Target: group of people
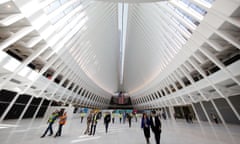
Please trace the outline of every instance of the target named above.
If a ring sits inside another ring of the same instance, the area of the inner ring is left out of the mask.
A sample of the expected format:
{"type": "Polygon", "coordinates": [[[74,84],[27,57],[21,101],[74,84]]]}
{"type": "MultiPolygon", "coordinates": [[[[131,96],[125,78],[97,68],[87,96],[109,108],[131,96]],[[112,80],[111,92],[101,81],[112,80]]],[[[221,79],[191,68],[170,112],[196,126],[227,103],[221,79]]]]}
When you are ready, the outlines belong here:
{"type": "Polygon", "coordinates": [[[57,110],[51,114],[47,122],[48,124],[48,125],[47,129],[46,129],[41,137],[42,138],[44,138],[49,131],[51,133],[47,136],[52,136],[54,132],[53,133],[53,129],[52,127],[54,123],[58,118],[59,120],[59,126],[57,131],[55,135],[53,136],[56,137],[61,136],[62,132],[62,128],[65,124],[67,119],[67,112],[64,112],[64,109],[62,109],[59,111],[57,110]]]}
{"type": "Polygon", "coordinates": [[[94,136],[95,134],[98,121],[101,117],[101,114],[96,111],[91,111],[89,115],[87,117],[87,127],[84,133],[85,134],[92,135],[94,136]]]}
{"type": "Polygon", "coordinates": [[[146,141],[147,144],[150,144],[150,129],[151,129],[153,133],[155,138],[156,144],[160,144],[161,127],[161,121],[159,115],[156,114],[156,111],[152,111],[150,117],[145,113],[144,112],[142,118],[141,123],[141,127],[143,130],[146,141]]]}
{"type": "MultiPolygon", "coordinates": [[[[156,144],[160,144],[161,124],[160,118],[159,115],[156,114],[156,111],[152,111],[150,117],[145,113],[144,112],[141,121],[141,128],[143,129],[144,135],[146,139],[147,144],[151,143],[150,142],[149,140],[150,136],[150,129],[151,129],[155,137],[156,144]]],[[[66,123],[67,118],[67,114],[68,113],[64,112],[64,108],[59,111],[57,110],[52,113],[47,121],[48,125],[47,129],[46,129],[41,137],[42,138],[46,136],[48,132],[50,132],[48,136],[52,136],[54,132],[53,131],[53,125],[58,118],[59,120],[59,124],[58,129],[55,135],[53,136],[56,137],[61,136],[63,127],[66,123]]],[[[101,117],[100,113],[99,113],[96,111],[91,111],[87,117],[87,127],[84,133],[84,134],[93,135],[94,137],[96,130],[96,126],[97,128],[98,121],[101,117]]],[[[105,130],[106,134],[108,131],[109,124],[111,121],[111,113],[106,113],[104,117],[105,130]]],[[[126,117],[127,118],[129,123],[129,127],[131,127],[131,122],[132,116],[129,112],[128,114],[127,112],[126,117]]],[[[120,118],[120,124],[121,122],[122,117],[118,117],[120,118]]]]}
{"type": "MultiPolygon", "coordinates": [[[[166,119],[165,112],[160,114],[153,110],[149,116],[145,113],[143,113],[141,121],[141,127],[143,130],[146,141],[147,144],[151,144],[150,143],[151,130],[155,138],[156,144],[160,144],[161,126],[161,118],[166,119]]],[[[54,111],[50,116],[47,122],[48,126],[41,137],[42,138],[46,136],[48,132],[50,132],[48,136],[52,136],[54,132],[53,131],[53,125],[57,119],[59,124],[58,129],[54,136],[55,137],[61,136],[63,127],[66,123],[67,117],[67,113],[63,111],[65,110],[63,109],[54,111]]],[[[92,135],[94,136],[95,134],[98,121],[101,117],[101,113],[97,111],[92,110],[87,117],[87,127],[84,133],[85,134],[92,135]]],[[[106,114],[105,112],[104,118],[105,132],[108,133],[109,124],[112,120],[113,125],[114,123],[116,114],[114,113],[107,112],[106,114]]],[[[121,124],[123,118],[123,124],[127,118],[129,125],[130,128],[131,126],[131,120],[134,115],[137,119],[137,115],[133,113],[123,113],[125,114],[119,113],[119,120],[121,124]]],[[[188,123],[192,123],[192,114],[187,113],[186,115],[185,113],[185,118],[188,123]]],[[[212,113],[210,115],[217,125],[219,123],[216,114],[212,113]]],[[[82,123],[85,113],[80,115],[81,119],[81,123],[82,123]]],[[[176,114],[174,114],[175,119],[176,118],[176,114]]]]}
{"type": "MultiPolygon", "coordinates": [[[[91,111],[87,117],[87,127],[84,133],[85,134],[91,135],[95,135],[97,124],[99,119],[101,118],[100,113],[92,111],[91,111]]],[[[110,112],[106,112],[104,115],[104,122],[105,128],[105,132],[108,133],[109,124],[112,120],[112,124],[114,124],[115,120],[115,115],[117,114],[113,113],[111,114],[110,112]]],[[[131,127],[131,123],[132,115],[130,113],[126,113],[126,119],[128,120],[129,126],[130,127],[131,127]]],[[[123,116],[120,112],[119,114],[119,120],[121,124],[123,116]]],[[[82,122],[82,116],[81,118],[81,124],[82,122]]]]}
{"type": "MultiPolygon", "coordinates": [[[[105,113],[104,118],[105,132],[107,133],[108,132],[109,124],[111,121],[112,119],[112,124],[114,124],[115,120],[115,113],[112,113],[112,116],[110,112],[106,112],[108,113],[105,113]]],[[[131,127],[131,121],[132,117],[131,114],[127,113],[127,118],[129,123],[129,127],[131,127]]],[[[122,119],[122,115],[120,112],[119,116],[119,120],[121,124],[122,119]]],[[[95,129],[94,132],[95,134],[95,129]]],[[[90,117],[89,118],[90,120],[90,117]]]]}
{"type": "Polygon", "coordinates": [[[119,112],[121,113],[117,114],[113,112],[111,113],[113,114],[110,114],[113,125],[115,123],[115,119],[117,115],[119,118],[119,122],[122,123],[122,120],[124,124],[125,122],[128,117],[128,113],[123,112],[125,113],[123,113],[119,112]]]}

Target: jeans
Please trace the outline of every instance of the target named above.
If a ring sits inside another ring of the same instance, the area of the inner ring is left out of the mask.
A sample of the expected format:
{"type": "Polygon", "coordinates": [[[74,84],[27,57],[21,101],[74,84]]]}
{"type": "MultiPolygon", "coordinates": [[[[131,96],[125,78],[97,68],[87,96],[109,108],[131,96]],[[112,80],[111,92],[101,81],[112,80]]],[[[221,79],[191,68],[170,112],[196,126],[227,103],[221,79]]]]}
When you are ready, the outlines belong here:
{"type": "Polygon", "coordinates": [[[59,127],[57,132],[55,136],[61,136],[62,130],[63,125],[61,124],[59,124],[59,127]]]}
{"type": "Polygon", "coordinates": [[[91,127],[90,134],[88,135],[93,135],[94,137],[96,129],[96,124],[92,124],[91,127]]]}
{"type": "Polygon", "coordinates": [[[50,135],[54,134],[53,133],[53,131],[52,127],[53,123],[49,123],[48,127],[47,128],[42,136],[45,136],[46,135],[49,130],[50,132],[49,136],[50,135]]]}

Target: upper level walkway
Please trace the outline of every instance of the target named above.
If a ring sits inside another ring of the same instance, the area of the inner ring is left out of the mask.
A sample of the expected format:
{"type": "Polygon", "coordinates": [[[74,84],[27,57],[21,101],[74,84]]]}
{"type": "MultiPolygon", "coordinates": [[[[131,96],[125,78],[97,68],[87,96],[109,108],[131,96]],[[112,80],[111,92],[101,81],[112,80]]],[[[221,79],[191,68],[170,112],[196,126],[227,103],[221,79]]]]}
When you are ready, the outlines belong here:
{"type": "MultiPolygon", "coordinates": [[[[83,123],[80,123],[80,119],[69,119],[66,125],[63,129],[63,132],[61,137],[54,138],[53,136],[47,136],[43,138],[39,138],[47,127],[46,121],[42,119],[37,119],[32,124],[30,120],[22,120],[16,127],[16,121],[4,121],[4,123],[0,124],[0,143],[3,144],[145,144],[143,132],[140,127],[140,118],[136,123],[134,118],[132,121],[132,127],[130,128],[128,127],[128,123],[120,124],[118,119],[116,119],[114,124],[111,123],[109,127],[109,131],[106,135],[104,127],[103,120],[100,120],[98,123],[96,132],[95,136],[89,136],[83,134],[86,127],[86,119],[84,119],[83,123]]],[[[201,122],[201,126],[196,120],[193,124],[189,124],[182,120],[175,120],[177,121],[167,120],[162,120],[162,125],[161,144],[239,144],[240,140],[240,126],[236,125],[228,125],[227,128],[220,124],[212,124],[212,126],[205,122],[201,122]]],[[[151,144],[155,144],[153,133],[151,133],[151,144]]],[[[54,123],[54,132],[56,132],[57,127],[58,123],[54,123]]]]}

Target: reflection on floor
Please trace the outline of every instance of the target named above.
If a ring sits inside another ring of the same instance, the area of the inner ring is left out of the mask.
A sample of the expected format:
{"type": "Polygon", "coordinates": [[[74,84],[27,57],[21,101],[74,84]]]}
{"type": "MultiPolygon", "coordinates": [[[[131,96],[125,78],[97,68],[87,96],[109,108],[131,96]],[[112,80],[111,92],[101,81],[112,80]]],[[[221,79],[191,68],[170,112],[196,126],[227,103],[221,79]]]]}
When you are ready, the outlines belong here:
{"type": "MultiPolygon", "coordinates": [[[[4,123],[0,124],[0,143],[3,144],[80,144],[124,144],[145,144],[145,140],[143,134],[143,132],[140,127],[140,122],[133,121],[131,129],[129,128],[127,123],[120,125],[118,121],[114,124],[110,124],[109,133],[106,134],[104,129],[103,120],[100,120],[97,127],[97,131],[95,136],[89,136],[83,134],[86,125],[85,121],[81,124],[79,119],[68,120],[67,125],[63,128],[63,132],[62,137],[55,138],[51,136],[47,136],[44,138],[40,138],[47,125],[44,120],[39,119],[34,121],[32,124],[30,120],[22,120],[17,126],[15,121],[4,121],[4,123]]],[[[161,142],[163,144],[239,144],[240,140],[240,125],[228,125],[226,129],[222,124],[212,124],[212,126],[205,122],[202,122],[200,126],[196,121],[192,124],[188,124],[181,120],[174,121],[168,120],[162,120],[163,130],[162,129],[161,142]]],[[[153,134],[151,134],[151,143],[154,144],[155,143],[153,134]]],[[[53,128],[56,132],[57,126],[57,122],[53,128]]]]}

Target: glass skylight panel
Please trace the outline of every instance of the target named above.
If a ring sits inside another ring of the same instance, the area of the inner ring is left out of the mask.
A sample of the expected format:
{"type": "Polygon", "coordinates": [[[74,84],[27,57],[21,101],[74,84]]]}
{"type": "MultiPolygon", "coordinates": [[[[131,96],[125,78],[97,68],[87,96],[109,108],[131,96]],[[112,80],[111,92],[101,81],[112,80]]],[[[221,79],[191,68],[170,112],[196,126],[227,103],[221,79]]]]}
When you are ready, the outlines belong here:
{"type": "Polygon", "coordinates": [[[189,35],[192,33],[189,33],[189,32],[185,26],[180,23],[179,22],[179,27],[185,32],[189,35]]]}
{"type": "Polygon", "coordinates": [[[66,14],[70,13],[70,10],[71,12],[74,8],[71,6],[69,7],[68,8],[64,10],[65,15],[66,14]]]}
{"type": "Polygon", "coordinates": [[[171,9],[177,14],[182,17],[188,22],[191,24],[196,25],[198,26],[199,24],[199,22],[195,20],[195,19],[188,15],[187,15],[179,9],[173,6],[172,4],[168,3],[167,2],[167,6],[171,9]]]}
{"type": "MultiPolygon", "coordinates": [[[[54,24],[55,24],[60,20],[66,15],[67,15],[76,8],[79,7],[80,3],[81,5],[81,1],[79,0],[77,1],[76,1],[71,5],[56,16],[50,19],[51,23],[54,24]]],[[[68,0],[57,0],[55,1],[50,4],[44,9],[47,15],[48,13],[48,15],[59,8],[63,5],[65,5],[66,2],[68,2],[68,0]]]]}
{"type": "Polygon", "coordinates": [[[182,17],[184,17],[185,16],[183,12],[180,10],[176,8],[174,8],[174,11],[179,15],[182,17]]]}
{"type": "Polygon", "coordinates": [[[192,30],[191,30],[187,28],[185,29],[189,32],[188,33],[192,34],[193,33],[192,30]]]}
{"type": "Polygon", "coordinates": [[[207,14],[207,11],[198,6],[194,4],[190,4],[190,6],[188,6],[200,14],[204,16],[205,15],[207,14]]]}
{"type": "Polygon", "coordinates": [[[187,7],[191,4],[188,0],[180,0],[180,4],[181,3],[187,7]]]}
{"type": "Polygon", "coordinates": [[[61,4],[63,4],[69,0],[59,0],[61,4]]]}
{"type": "Polygon", "coordinates": [[[173,17],[171,17],[171,19],[174,23],[179,24],[180,22],[173,17]]]}
{"type": "MultiPolygon", "coordinates": [[[[181,10],[169,3],[167,3],[167,6],[170,8],[177,14],[183,18],[192,25],[198,26],[199,24],[199,22],[190,16],[186,14],[181,10]]],[[[201,8],[197,6],[196,5],[191,3],[186,0],[181,0],[183,5],[183,2],[186,7],[187,4],[192,5],[193,9],[192,7],[191,9],[202,15],[204,14],[205,15],[207,12],[201,8]],[[201,14],[202,12],[203,14],[201,14]],[[195,10],[196,9],[198,10],[195,10]]]]}
{"type": "Polygon", "coordinates": [[[199,0],[202,1],[206,2],[210,4],[211,4],[216,0],[199,0]]]}
{"type": "Polygon", "coordinates": [[[185,44],[186,42],[186,41],[181,34],[177,31],[176,30],[176,35],[178,36],[175,36],[179,39],[182,44],[185,44]]]}
{"type": "Polygon", "coordinates": [[[48,14],[52,12],[58,8],[59,8],[61,4],[59,4],[61,3],[57,0],[55,1],[48,5],[49,6],[44,9],[47,14],[48,14]]]}
{"type": "MultiPolygon", "coordinates": [[[[184,26],[188,32],[192,33],[191,30],[190,30],[186,27],[185,26],[184,24],[183,24],[179,21],[172,15],[166,12],[165,11],[165,16],[166,14],[168,18],[169,17],[172,21],[178,25],[180,24],[184,26]]],[[[191,22],[190,22],[191,24],[193,23],[191,22]]]]}
{"type": "Polygon", "coordinates": [[[64,18],[64,13],[62,11],[61,13],[57,15],[57,16],[52,19],[50,19],[51,23],[54,24],[58,22],[63,16],[64,18]]]}
{"type": "Polygon", "coordinates": [[[68,19],[69,24],[70,23],[74,20],[79,17],[80,18],[82,18],[87,15],[86,14],[84,11],[79,11],[81,12],[76,13],[71,17],[68,19]]]}
{"type": "Polygon", "coordinates": [[[186,14],[183,18],[191,24],[195,25],[193,26],[198,26],[200,23],[198,21],[191,17],[187,15],[186,14]]]}
{"type": "Polygon", "coordinates": [[[167,1],[166,5],[173,10],[176,8],[171,4],[168,2],[167,1]]]}
{"type": "Polygon", "coordinates": [[[179,38],[179,39],[183,44],[187,41],[183,38],[183,36],[173,25],[169,25],[170,29],[172,32],[172,34],[176,34],[174,35],[179,38]]]}
{"type": "Polygon", "coordinates": [[[208,12],[206,11],[200,7],[195,4],[192,3],[187,0],[180,0],[181,3],[187,7],[191,8],[192,9],[202,15],[204,15],[208,12]]]}

